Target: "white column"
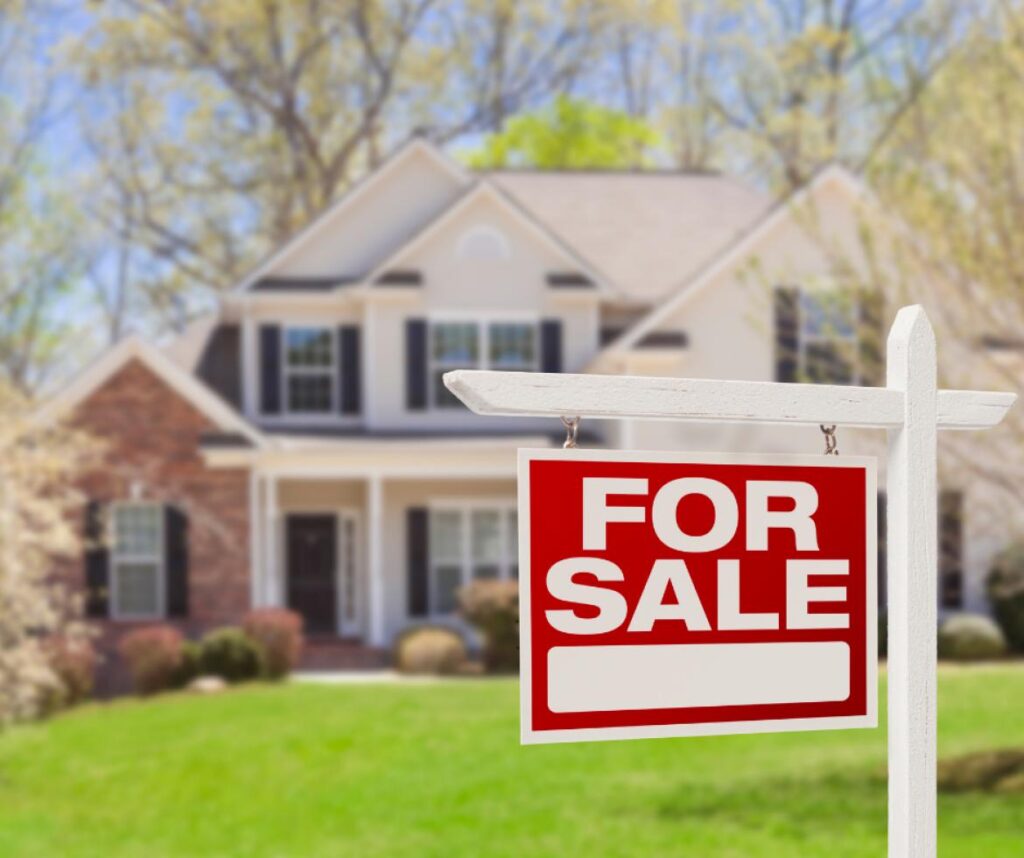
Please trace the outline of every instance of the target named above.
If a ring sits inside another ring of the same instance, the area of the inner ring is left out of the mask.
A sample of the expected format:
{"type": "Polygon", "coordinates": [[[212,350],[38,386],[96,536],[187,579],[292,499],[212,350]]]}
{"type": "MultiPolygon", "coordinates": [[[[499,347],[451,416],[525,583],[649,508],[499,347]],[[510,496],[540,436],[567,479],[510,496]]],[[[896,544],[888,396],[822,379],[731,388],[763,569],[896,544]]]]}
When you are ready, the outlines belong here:
{"type": "Polygon", "coordinates": [[[382,528],[383,508],[382,478],[374,476],[367,480],[367,569],[369,620],[368,642],[374,646],[383,646],[385,642],[384,621],[384,588],[382,546],[383,534],[382,528]]]}
{"type": "Polygon", "coordinates": [[[250,603],[252,608],[262,607],[264,603],[264,589],[262,585],[263,571],[260,548],[261,515],[260,496],[261,478],[254,467],[249,473],[249,559],[250,581],[250,603]]]}
{"type": "Polygon", "coordinates": [[[889,431],[887,513],[888,558],[889,846],[889,858],[935,858],[936,848],[936,637],[937,605],[936,354],[933,330],[922,308],[915,306],[901,309],[888,337],[887,387],[904,392],[903,426],[889,431]]]}
{"type": "Polygon", "coordinates": [[[277,490],[277,476],[266,476],[264,480],[264,514],[263,518],[264,532],[263,580],[264,584],[264,600],[267,605],[284,605],[283,572],[279,570],[280,558],[278,543],[278,530],[279,520],[277,490]]]}

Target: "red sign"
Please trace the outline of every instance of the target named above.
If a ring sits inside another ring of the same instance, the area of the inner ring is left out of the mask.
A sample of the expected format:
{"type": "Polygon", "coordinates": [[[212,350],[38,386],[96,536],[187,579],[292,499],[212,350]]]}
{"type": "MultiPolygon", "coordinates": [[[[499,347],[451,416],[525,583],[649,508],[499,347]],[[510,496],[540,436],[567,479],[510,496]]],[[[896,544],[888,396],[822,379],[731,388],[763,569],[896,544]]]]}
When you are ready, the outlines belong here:
{"type": "Polygon", "coordinates": [[[519,462],[520,596],[522,740],[527,743],[680,736],[876,726],[876,483],[874,459],[847,457],[712,455],[573,450],[521,450],[519,462]]]}

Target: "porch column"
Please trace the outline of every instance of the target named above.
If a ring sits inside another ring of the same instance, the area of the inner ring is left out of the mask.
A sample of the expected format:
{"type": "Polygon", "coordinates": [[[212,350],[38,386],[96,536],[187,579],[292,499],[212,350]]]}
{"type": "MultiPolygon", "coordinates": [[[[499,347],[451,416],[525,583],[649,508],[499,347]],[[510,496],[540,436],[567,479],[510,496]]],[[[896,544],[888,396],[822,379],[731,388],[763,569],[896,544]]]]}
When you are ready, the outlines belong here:
{"type": "Polygon", "coordinates": [[[278,520],[277,477],[270,475],[264,478],[264,514],[263,518],[264,538],[263,576],[264,600],[266,605],[283,605],[284,599],[283,577],[279,571],[278,520]]]}
{"type": "Polygon", "coordinates": [[[384,621],[384,591],[382,545],[382,527],[383,509],[382,482],[380,476],[369,477],[367,484],[367,516],[368,520],[367,537],[368,544],[367,557],[369,624],[368,642],[374,646],[385,646],[384,621]]]}

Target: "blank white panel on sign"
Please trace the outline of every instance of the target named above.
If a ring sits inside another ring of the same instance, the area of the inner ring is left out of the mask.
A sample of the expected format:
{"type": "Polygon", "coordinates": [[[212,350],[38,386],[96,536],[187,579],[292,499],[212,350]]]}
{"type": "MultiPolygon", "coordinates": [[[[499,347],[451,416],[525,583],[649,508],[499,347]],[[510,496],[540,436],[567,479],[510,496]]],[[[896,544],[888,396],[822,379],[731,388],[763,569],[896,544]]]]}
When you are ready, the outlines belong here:
{"type": "Polygon", "coordinates": [[[554,712],[585,712],[845,701],[850,693],[850,647],[843,641],[720,644],[626,645],[555,647],[548,652],[548,707],[554,712]]]}

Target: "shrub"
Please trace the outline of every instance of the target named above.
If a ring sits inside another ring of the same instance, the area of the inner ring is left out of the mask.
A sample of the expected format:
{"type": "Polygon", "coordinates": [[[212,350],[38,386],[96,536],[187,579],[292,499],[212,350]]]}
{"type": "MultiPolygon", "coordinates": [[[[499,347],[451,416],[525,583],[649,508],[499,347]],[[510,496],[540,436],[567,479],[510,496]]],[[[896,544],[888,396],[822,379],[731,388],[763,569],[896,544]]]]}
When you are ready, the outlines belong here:
{"type": "Polygon", "coordinates": [[[395,658],[397,670],[404,673],[419,674],[449,675],[459,671],[464,664],[467,656],[465,643],[460,635],[451,629],[439,626],[421,626],[407,631],[400,636],[395,645],[395,658]]]}
{"type": "Polygon", "coordinates": [[[127,663],[136,691],[141,694],[151,694],[174,687],[175,677],[182,666],[184,638],[177,629],[167,625],[158,625],[137,629],[127,634],[119,643],[119,652],[127,663]]]}
{"type": "Polygon", "coordinates": [[[200,674],[200,645],[193,641],[185,640],[182,645],[180,662],[171,679],[171,687],[176,689],[185,688],[200,674]]]}
{"type": "Polygon", "coordinates": [[[887,614],[881,611],[878,618],[878,643],[877,645],[879,658],[886,658],[888,647],[888,629],[887,614]]]}
{"type": "Polygon", "coordinates": [[[233,627],[226,627],[209,632],[201,641],[199,657],[200,674],[210,674],[219,676],[229,682],[239,682],[255,679],[264,673],[264,663],[262,651],[256,643],[249,639],[241,628],[233,627]]]}
{"type": "Polygon", "coordinates": [[[955,660],[974,660],[996,658],[1005,654],[1007,648],[1005,639],[999,627],[990,618],[980,615],[963,614],[951,618],[942,623],[938,632],[938,653],[940,658],[955,660]]]}
{"type": "Polygon", "coordinates": [[[98,659],[94,648],[88,639],[58,636],[50,639],[47,643],[48,661],[51,669],[58,679],[61,685],[59,706],[71,706],[77,704],[90,696],[94,687],[95,673],[98,659]]]}
{"type": "Polygon", "coordinates": [[[460,613],[480,631],[484,639],[483,654],[484,666],[488,672],[514,672],[518,670],[519,661],[518,644],[518,582],[512,581],[487,580],[471,582],[459,592],[460,613]]]}
{"type": "Polygon", "coordinates": [[[1024,653],[1024,543],[1014,543],[997,556],[987,580],[987,594],[992,605],[994,615],[1004,633],[1009,646],[1016,651],[1024,653]]]}
{"type": "Polygon", "coordinates": [[[262,649],[266,673],[270,679],[279,679],[290,673],[296,667],[303,645],[303,621],[301,616],[293,611],[277,608],[265,608],[248,612],[243,621],[244,633],[262,649]]]}

